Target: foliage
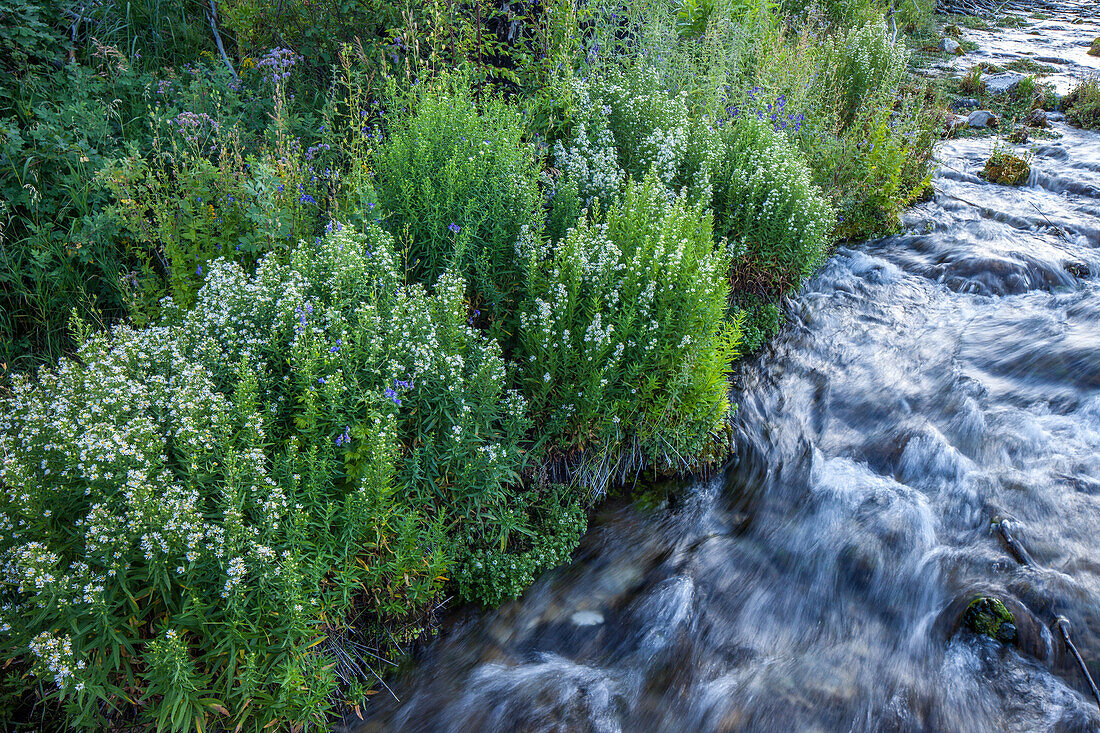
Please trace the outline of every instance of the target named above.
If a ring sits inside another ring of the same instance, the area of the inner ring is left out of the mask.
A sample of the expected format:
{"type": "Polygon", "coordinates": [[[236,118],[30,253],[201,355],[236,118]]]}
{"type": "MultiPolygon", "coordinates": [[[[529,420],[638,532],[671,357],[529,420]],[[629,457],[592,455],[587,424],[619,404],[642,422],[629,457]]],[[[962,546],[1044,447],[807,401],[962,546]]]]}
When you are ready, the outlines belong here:
{"type": "Polygon", "coordinates": [[[923,194],[932,173],[932,148],[942,122],[942,111],[937,109],[936,97],[926,88],[902,86],[908,55],[902,46],[892,41],[881,14],[872,14],[866,21],[823,43],[814,71],[823,80],[816,110],[809,111],[810,124],[804,128],[798,142],[814,165],[813,177],[833,202],[838,212],[836,236],[842,240],[892,232],[898,227],[900,211],[923,194]]]}
{"type": "Polygon", "coordinates": [[[715,176],[714,189],[717,234],[728,239],[732,258],[731,278],[734,292],[762,296],[775,296],[796,288],[824,260],[832,213],[828,204],[811,185],[809,172],[785,137],[766,120],[753,115],[748,115],[723,130],[726,153],[715,176]]]}
{"type": "Polygon", "coordinates": [[[979,95],[984,94],[985,90],[985,85],[982,79],[983,66],[979,64],[971,67],[961,80],[959,86],[961,93],[979,95]]]}
{"type": "Polygon", "coordinates": [[[377,191],[387,227],[405,247],[408,268],[415,279],[430,283],[452,264],[468,275],[479,300],[499,319],[519,295],[514,291],[521,279],[521,266],[514,247],[522,231],[534,227],[538,197],[538,169],[533,148],[523,140],[523,120],[515,108],[498,99],[488,99],[479,108],[471,96],[466,79],[446,75],[433,84],[418,85],[407,102],[411,110],[408,114],[394,113],[389,133],[376,154],[377,191]]]}
{"type": "Polygon", "coordinates": [[[110,197],[93,183],[96,171],[121,152],[121,140],[142,140],[141,125],[131,122],[141,114],[143,91],[153,78],[108,66],[101,71],[78,65],[70,65],[46,79],[29,78],[7,90],[12,94],[0,120],[0,361],[12,364],[33,358],[33,354],[44,350],[57,356],[69,343],[66,323],[74,307],[91,320],[122,313],[124,305],[115,284],[125,262],[119,251],[108,243],[112,234],[96,216],[107,204],[110,197]]]}
{"type": "Polygon", "coordinates": [[[737,326],[725,323],[728,254],[712,245],[710,215],[681,196],[671,195],[652,173],[641,182],[628,184],[621,203],[593,219],[583,219],[552,252],[532,243],[528,278],[530,297],[521,314],[520,381],[540,422],[536,431],[544,445],[566,452],[587,452],[600,465],[591,467],[590,485],[599,493],[622,466],[653,464],[664,470],[688,468],[722,450],[730,404],[724,375],[738,348],[737,326]]]}
{"type": "Polygon", "coordinates": [[[34,65],[52,61],[60,64],[64,52],[69,48],[68,40],[60,29],[50,22],[61,14],[63,4],[54,0],[46,0],[38,3],[21,0],[0,0],[0,67],[5,73],[22,75],[34,65]]]}
{"type": "Polygon", "coordinates": [[[496,601],[518,592],[536,572],[569,554],[582,526],[575,499],[533,487],[512,501],[520,456],[516,444],[527,426],[524,400],[503,388],[504,365],[498,345],[468,325],[463,280],[448,272],[431,295],[420,286],[404,287],[391,241],[376,228],[361,236],[339,228],[315,246],[301,245],[287,265],[265,256],[252,277],[224,258],[214,261],[193,310],[169,305],[163,323],[140,331],[124,326],[84,339],[77,359],[14,381],[2,413],[0,520],[5,530],[0,551],[3,641],[8,659],[29,650],[35,677],[53,681],[73,725],[97,725],[135,715],[180,731],[220,723],[259,731],[271,721],[323,724],[337,679],[319,642],[328,629],[341,629],[365,591],[375,619],[400,617],[432,600],[455,557],[518,558],[522,570],[465,575],[464,594],[496,601]]]}
{"type": "Polygon", "coordinates": [[[982,174],[985,179],[994,183],[1017,186],[1026,183],[1030,173],[1030,165],[1026,159],[1011,154],[997,146],[985,164],[982,174]]]}
{"type": "Polygon", "coordinates": [[[1068,123],[1086,129],[1100,130],[1100,76],[1092,75],[1079,82],[1062,101],[1068,123]]]}
{"type": "MultiPolygon", "coordinates": [[[[420,635],[444,595],[494,606],[516,596],[542,572],[565,561],[585,527],[586,499],[647,470],[674,473],[712,465],[728,450],[728,370],[741,351],[758,349],[780,329],[782,303],[821,264],[833,239],[889,231],[927,182],[939,115],[935,95],[906,81],[906,55],[875,1],[634,0],[606,5],[555,0],[537,3],[269,3],[223,0],[215,5],[229,64],[213,53],[207,4],[100,3],[71,30],[62,5],[2,4],[0,14],[24,25],[0,29],[0,48],[20,65],[17,83],[0,83],[0,309],[0,361],[46,359],[57,364],[0,386],[0,640],[9,669],[5,701],[65,715],[55,726],[239,729],[324,727],[340,703],[357,704],[376,678],[366,654],[386,655],[420,635]],[[73,63],[49,71],[68,52],[73,63]]],[[[896,3],[892,20],[923,24],[927,2],[896,3]]]]}

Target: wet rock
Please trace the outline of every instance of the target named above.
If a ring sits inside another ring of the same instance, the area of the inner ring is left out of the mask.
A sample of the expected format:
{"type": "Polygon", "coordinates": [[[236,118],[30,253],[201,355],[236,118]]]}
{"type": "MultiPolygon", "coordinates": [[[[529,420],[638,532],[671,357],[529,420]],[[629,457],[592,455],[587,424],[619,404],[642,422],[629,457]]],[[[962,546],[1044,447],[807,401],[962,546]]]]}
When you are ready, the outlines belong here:
{"type": "Polygon", "coordinates": [[[998,73],[982,77],[987,92],[992,95],[1001,95],[1011,92],[1016,89],[1026,76],[1017,72],[1008,72],[998,73]]]}
{"type": "Polygon", "coordinates": [[[986,163],[982,174],[986,180],[993,183],[1016,186],[1026,183],[1030,174],[1030,165],[1021,158],[1001,152],[996,152],[986,163]]]}
{"type": "Polygon", "coordinates": [[[1041,109],[1034,109],[1029,112],[1024,121],[1025,125],[1035,128],[1049,128],[1050,124],[1049,124],[1047,112],[1041,109]]]}
{"type": "Polygon", "coordinates": [[[1047,120],[1050,122],[1065,122],[1065,117],[1064,113],[1060,112],[1052,111],[1047,111],[1046,114],[1047,120]]]}
{"type": "Polygon", "coordinates": [[[953,110],[958,111],[969,109],[973,110],[980,106],[979,100],[967,97],[963,97],[951,101],[950,105],[953,110]]]}
{"type": "Polygon", "coordinates": [[[954,39],[949,37],[946,37],[940,42],[939,49],[948,53],[958,55],[962,55],[964,52],[959,42],[954,39]]]}
{"type": "Polygon", "coordinates": [[[1071,262],[1065,264],[1064,269],[1073,276],[1083,280],[1091,276],[1090,269],[1087,264],[1080,262],[1071,262]]]}
{"type": "Polygon", "coordinates": [[[986,110],[977,110],[969,114],[967,118],[967,122],[970,127],[975,128],[996,127],[999,123],[999,119],[997,115],[990,111],[986,110]]]}
{"type": "Polygon", "coordinates": [[[1010,142],[1021,145],[1027,143],[1028,139],[1028,127],[1021,125],[1017,125],[1009,136],[1010,142]]]}
{"type": "Polygon", "coordinates": [[[1047,662],[1057,659],[1056,649],[1053,636],[1049,628],[1022,602],[1011,596],[1004,599],[1004,607],[1012,617],[1016,633],[1014,644],[1022,652],[1042,662],[1047,662]]]}
{"type": "Polygon", "coordinates": [[[967,118],[948,112],[945,119],[944,132],[944,137],[953,137],[958,131],[968,128],[967,118]]]}
{"type": "Polygon", "coordinates": [[[1100,57],[1100,38],[1096,38],[1092,43],[1090,48],[1087,52],[1090,56],[1100,57]]]}
{"type": "Polygon", "coordinates": [[[979,596],[971,601],[964,612],[961,621],[963,625],[976,633],[986,635],[1005,643],[1014,643],[1017,638],[1017,630],[1014,617],[1005,606],[1004,602],[998,598],[990,596],[979,596]]]}

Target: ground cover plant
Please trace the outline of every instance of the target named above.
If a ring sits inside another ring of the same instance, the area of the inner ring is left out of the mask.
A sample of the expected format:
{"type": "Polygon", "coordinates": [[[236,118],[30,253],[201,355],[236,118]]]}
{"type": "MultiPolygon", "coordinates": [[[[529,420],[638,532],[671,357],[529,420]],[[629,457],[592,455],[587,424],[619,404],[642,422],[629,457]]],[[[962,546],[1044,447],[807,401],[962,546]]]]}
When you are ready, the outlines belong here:
{"type": "MultiPolygon", "coordinates": [[[[605,6],[561,1],[509,12],[504,4],[428,2],[402,13],[385,3],[279,5],[227,0],[202,9],[104,3],[71,25],[63,7],[0,3],[0,17],[21,19],[23,31],[0,33],[15,82],[0,85],[1,282],[0,483],[0,714],[29,730],[63,727],[199,730],[322,730],[381,690],[389,660],[429,633],[443,599],[494,606],[516,597],[542,572],[567,560],[585,527],[587,509],[618,481],[707,469],[727,456],[732,412],[728,376],[739,355],[762,348],[782,324],[783,303],[824,260],[836,240],[889,232],[928,182],[932,140],[941,123],[934,96],[906,76],[907,53],[871,0],[803,4],[626,1],[605,6]]],[[[926,3],[906,3],[904,22],[921,25],[926,3]]]]}

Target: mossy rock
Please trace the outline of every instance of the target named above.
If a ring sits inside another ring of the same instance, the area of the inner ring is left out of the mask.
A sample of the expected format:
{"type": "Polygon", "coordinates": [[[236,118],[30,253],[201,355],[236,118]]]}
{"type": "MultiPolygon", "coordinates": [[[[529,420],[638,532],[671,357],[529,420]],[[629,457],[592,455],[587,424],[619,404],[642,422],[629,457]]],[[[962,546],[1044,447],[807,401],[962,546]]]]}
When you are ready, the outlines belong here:
{"type": "Polygon", "coordinates": [[[1000,153],[991,157],[986,163],[983,173],[986,180],[993,183],[1016,186],[1021,185],[1026,182],[1030,174],[1030,166],[1026,161],[1016,156],[1000,153]]]}
{"type": "Polygon", "coordinates": [[[1092,43],[1090,48],[1087,53],[1092,56],[1100,57],[1100,38],[1096,38],[1092,43]]]}
{"type": "Polygon", "coordinates": [[[962,617],[962,624],[976,633],[986,635],[1004,643],[1014,643],[1017,638],[1017,629],[1015,623],[1015,618],[1000,599],[990,596],[980,596],[973,599],[967,607],[962,617]]]}

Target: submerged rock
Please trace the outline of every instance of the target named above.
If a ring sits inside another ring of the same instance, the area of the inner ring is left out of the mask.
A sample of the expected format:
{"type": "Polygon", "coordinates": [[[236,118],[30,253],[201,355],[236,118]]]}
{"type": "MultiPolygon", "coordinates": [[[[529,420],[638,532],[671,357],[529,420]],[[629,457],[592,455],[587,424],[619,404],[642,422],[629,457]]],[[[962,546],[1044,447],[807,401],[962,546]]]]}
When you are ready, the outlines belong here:
{"type": "Polygon", "coordinates": [[[990,111],[986,110],[977,110],[968,114],[967,121],[968,125],[973,128],[996,127],[999,123],[999,119],[997,115],[990,111]]]}
{"type": "Polygon", "coordinates": [[[1005,643],[1014,643],[1017,638],[1017,630],[1014,616],[1008,610],[1002,600],[991,596],[980,596],[973,599],[967,607],[962,617],[962,624],[976,633],[986,635],[1005,643]]]}
{"type": "Polygon", "coordinates": [[[1084,279],[1090,277],[1090,269],[1087,264],[1080,262],[1070,262],[1065,265],[1064,268],[1070,274],[1080,279],[1084,279]]]}
{"type": "Polygon", "coordinates": [[[998,152],[993,155],[986,163],[983,172],[985,179],[990,182],[1005,185],[1019,186],[1026,182],[1030,174],[1030,165],[1024,160],[1016,156],[998,152]]]}
{"type": "Polygon", "coordinates": [[[601,612],[593,610],[583,610],[575,612],[571,615],[570,620],[574,625],[583,627],[599,625],[604,623],[604,616],[601,612]]]}

